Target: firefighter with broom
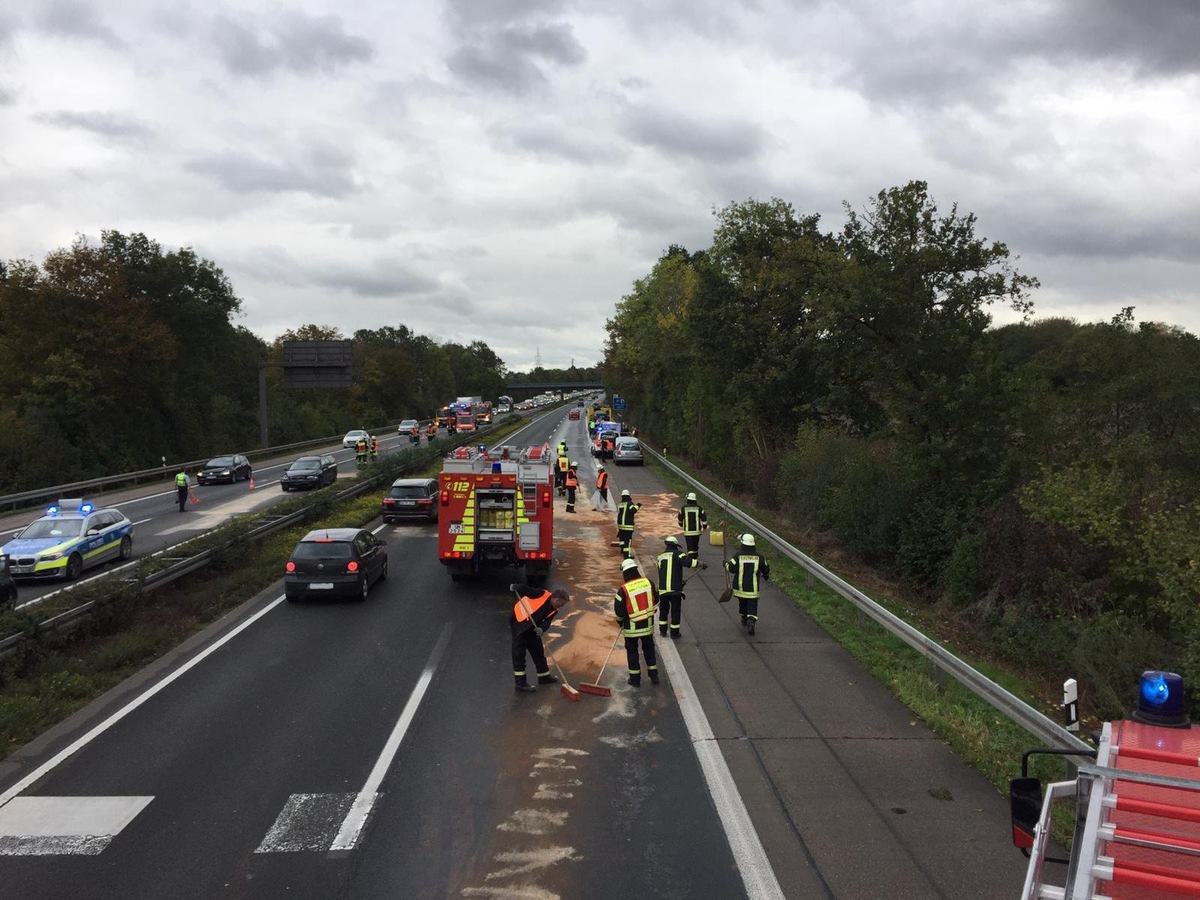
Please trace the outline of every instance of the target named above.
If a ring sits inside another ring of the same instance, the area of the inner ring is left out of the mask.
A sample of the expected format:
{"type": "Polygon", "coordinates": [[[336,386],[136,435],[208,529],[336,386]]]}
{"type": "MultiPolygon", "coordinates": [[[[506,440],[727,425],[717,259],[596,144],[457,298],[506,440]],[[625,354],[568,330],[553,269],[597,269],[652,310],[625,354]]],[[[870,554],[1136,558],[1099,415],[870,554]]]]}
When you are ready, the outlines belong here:
{"type": "Polygon", "coordinates": [[[569,594],[562,590],[547,591],[525,584],[513,584],[508,587],[519,596],[509,618],[512,641],[512,658],[516,692],[533,692],[537,689],[526,681],[526,653],[533,659],[538,684],[557,684],[559,679],[550,672],[541,636],[548,628],[557,612],[570,600],[569,594]]]}
{"type": "Polygon", "coordinates": [[[634,687],[641,687],[641,667],[638,649],[645,659],[647,673],[652,683],[658,685],[659,677],[654,640],[654,614],[657,603],[657,594],[651,582],[641,574],[636,560],[628,558],[622,562],[622,575],[624,582],[617,589],[614,599],[614,609],[624,635],[628,666],[628,684],[634,687]]]}

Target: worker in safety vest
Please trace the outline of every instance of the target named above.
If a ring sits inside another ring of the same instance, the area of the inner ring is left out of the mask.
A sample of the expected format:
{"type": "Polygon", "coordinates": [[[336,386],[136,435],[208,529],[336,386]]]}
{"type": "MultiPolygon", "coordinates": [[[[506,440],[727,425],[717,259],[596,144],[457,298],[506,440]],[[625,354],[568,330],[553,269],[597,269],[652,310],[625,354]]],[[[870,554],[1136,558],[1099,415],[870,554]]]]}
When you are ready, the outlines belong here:
{"type": "Polygon", "coordinates": [[[629,559],[633,555],[631,545],[634,534],[636,512],[641,509],[641,504],[633,503],[629,490],[622,490],[620,502],[617,506],[616,515],[617,539],[621,547],[623,557],[629,559]]]}
{"type": "Polygon", "coordinates": [[[509,588],[519,596],[508,619],[512,638],[512,656],[515,690],[519,692],[534,692],[536,688],[526,682],[526,654],[533,658],[538,684],[553,684],[558,682],[557,677],[550,673],[541,636],[548,628],[553,618],[561,607],[570,600],[569,594],[562,590],[548,591],[525,584],[510,584],[509,588]]]}
{"type": "Polygon", "coordinates": [[[190,479],[186,471],[180,471],[175,477],[175,483],[177,490],[177,500],[180,512],[184,512],[187,503],[191,484],[190,479]]]}
{"type": "Polygon", "coordinates": [[[363,438],[359,438],[356,442],[355,446],[356,452],[356,463],[359,468],[365,466],[368,449],[367,441],[363,438]]]}
{"type": "Polygon", "coordinates": [[[677,517],[678,525],[683,531],[688,553],[694,557],[698,556],[699,539],[702,532],[708,528],[707,514],[698,502],[697,496],[693,491],[686,495],[685,502],[678,512],[677,517]]]}
{"type": "Polygon", "coordinates": [[[708,564],[700,563],[696,557],[684,552],[675,536],[667,536],[664,540],[666,550],[657,557],[659,606],[659,634],[666,637],[669,631],[671,639],[679,639],[681,635],[681,606],[685,596],[682,589],[684,584],[682,571],[684,567],[706,569],[708,564]]]}
{"type": "Polygon", "coordinates": [[[558,496],[565,496],[566,492],[566,475],[569,468],[569,459],[565,448],[565,444],[560,444],[558,452],[556,471],[556,484],[558,496]]]}
{"type": "Polygon", "coordinates": [[[414,423],[409,432],[410,436],[410,443],[419,444],[420,438],[420,431],[419,424],[414,423]]]}
{"type": "Polygon", "coordinates": [[[372,436],[371,441],[370,454],[372,459],[377,459],[379,452],[379,441],[377,436],[372,436]]]}
{"type": "Polygon", "coordinates": [[[567,496],[566,512],[571,513],[575,513],[576,490],[578,486],[577,462],[571,460],[565,478],[565,484],[567,496]]]}
{"type": "Polygon", "coordinates": [[[753,534],[743,534],[740,539],[738,552],[724,563],[726,570],[733,576],[731,584],[732,595],[738,599],[741,624],[751,635],[755,634],[760,594],[760,579],[769,579],[770,567],[764,557],[755,549],[755,540],[753,534]]]}
{"type": "Polygon", "coordinates": [[[641,666],[639,656],[639,641],[649,677],[653,684],[659,684],[659,678],[654,641],[654,615],[657,599],[654,587],[648,579],[641,575],[635,560],[627,558],[622,564],[622,575],[624,582],[616,591],[614,599],[614,610],[620,623],[625,640],[628,665],[628,684],[639,688],[641,681],[641,666]]]}
{"type": "Polygon", "coordinates": [[[608,491],[609,477],[607,472],[602,464],[597,464],[597,471],[596,489],[600,496],[603,505],[607,505],[608,499],[608,491]]]}
{"type": "Polygon", "coordinates": [[[427,438],[428,443],[436,440],[438,430],[437,419],[431,421],[426,430],[427,438]]]}

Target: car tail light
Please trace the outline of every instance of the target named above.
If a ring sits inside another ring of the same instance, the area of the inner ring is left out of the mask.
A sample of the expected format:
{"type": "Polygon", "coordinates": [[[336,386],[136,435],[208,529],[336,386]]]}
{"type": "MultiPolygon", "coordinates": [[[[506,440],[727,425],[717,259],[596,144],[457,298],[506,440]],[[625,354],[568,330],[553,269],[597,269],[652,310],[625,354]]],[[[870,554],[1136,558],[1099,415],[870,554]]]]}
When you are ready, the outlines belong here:
{"type": "Polygon", "coordinates": [[[432,499],[428,498],[423,498],[418,500],[418,505],[432,505],[432,499]]]}
{"type": "Polygon", "coordinates": [[[295,573],[296,567],[294,561],[289,560],[286,564],[285,568],[286,572],[291,573],[295,573]]]}
{"type": "Polygon", "coordinates": [[[351,573],[357,572],[359,567],[357,561],[352,560],[347,563],[347,571],[351,573]]]}
{"type": "Polygon", "coordinates": [[[394,506],[396,501],[392,498],[385,498],[383,502],[385,506],[394,506]]]}

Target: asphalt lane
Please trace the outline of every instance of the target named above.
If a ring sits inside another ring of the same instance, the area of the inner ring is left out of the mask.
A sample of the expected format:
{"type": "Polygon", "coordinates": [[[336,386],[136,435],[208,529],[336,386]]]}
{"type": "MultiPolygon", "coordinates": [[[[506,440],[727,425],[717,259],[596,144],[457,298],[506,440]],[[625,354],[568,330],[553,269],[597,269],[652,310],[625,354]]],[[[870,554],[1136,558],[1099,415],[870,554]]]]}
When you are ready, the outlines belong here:
{"type": "MultiPolygon", "coordinates": [[[[570,702],[553,686],[529,695],[513,693],[508,647],[509,571],[455,584],[437,564],[433,525],[385,527],[392,576],[364,603],[285,604],[267,593],[0,766],[0,793],[152,684],[176,679],[0,809],[0,885],[18,897],[487,897],[492,898],[747,897],[737,860],[746,860],[744,836],[728,828],[729,798],[710,780],[713,759],[732,773],[730,790],[746,810],[780,897],[1001,898],[1019,891],[1023,860],[1009,845],[1006,803],[818,629],[768,585],[756,638],[741,632],[731,605],[718,605],[720,547],[701,546],[710,568],[693,576],[684,607],[684,638],[662,648],[663,685],[626,686],[620,646],[602,676],[614,696],[570,702]],[[331,852],[373,771],[384,767],[377,793],[366,799],[372,812],[348,851],[331,852]],[[680,705],[699,702],[710,731],[688,732],[680,705]],[[422,698],[391,758],[385,752],[418,693],[422,698]],[[199,656],[259,610],[269,610],[209,656],[199,656]]],[[[549,584],[570,589],[574,599],[546,642],[571,681],[594,680],[617,634],[610,603],[620,573],[611,515],[590,510],[587,490],[574,517],[556,505],[556,563],[549,584]]],[[[615,489],[629,488],[643,504],[635,547],[647,567],[673,525],[678,498],[667,494],[649,469],[612,467],[615,489]]],[[[581,423],[564,421],[531,428],[526,437],[584,448],[581,423]]],[[[574,451],[587,487],[594,483],[591,457],[574,451]]]]}

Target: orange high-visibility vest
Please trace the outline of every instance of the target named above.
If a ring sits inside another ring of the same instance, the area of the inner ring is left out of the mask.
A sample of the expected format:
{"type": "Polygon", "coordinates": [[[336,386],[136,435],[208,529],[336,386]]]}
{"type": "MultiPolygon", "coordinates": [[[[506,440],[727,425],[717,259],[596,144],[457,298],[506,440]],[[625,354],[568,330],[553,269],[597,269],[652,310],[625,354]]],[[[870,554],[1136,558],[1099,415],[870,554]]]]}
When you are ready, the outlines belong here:
{"type": "Polygon", "coordinates": [[[523,622],[532,619],[534,615],[545,603],[549,601],[551,595],[551,591],[544,591],[539,597],[523,597],[514,604],[513,612],[517,622],[523,622]]]}
{"type": "Polygon", "coordinates": [[[608,475],[607,471],[600,471],[598,475],[596,484],[597,490],[603,490],[607,489],[608,483],[608,475]]]}
{"type": "Polygon", "coordinates": [[[626,611],[631,622],[638,622],[651,616],[654,611],[654,598],[652,585],[646,577],[639,577],[621,585],[620,590],[624,596],[625,600],[626,611]]]}
{"type": "Polygon", "coordinates": [[[565,480],[565,485],[572,488],[577,487],[578,481],[576,471],[574,468],[568,468],[565,480]]]}

